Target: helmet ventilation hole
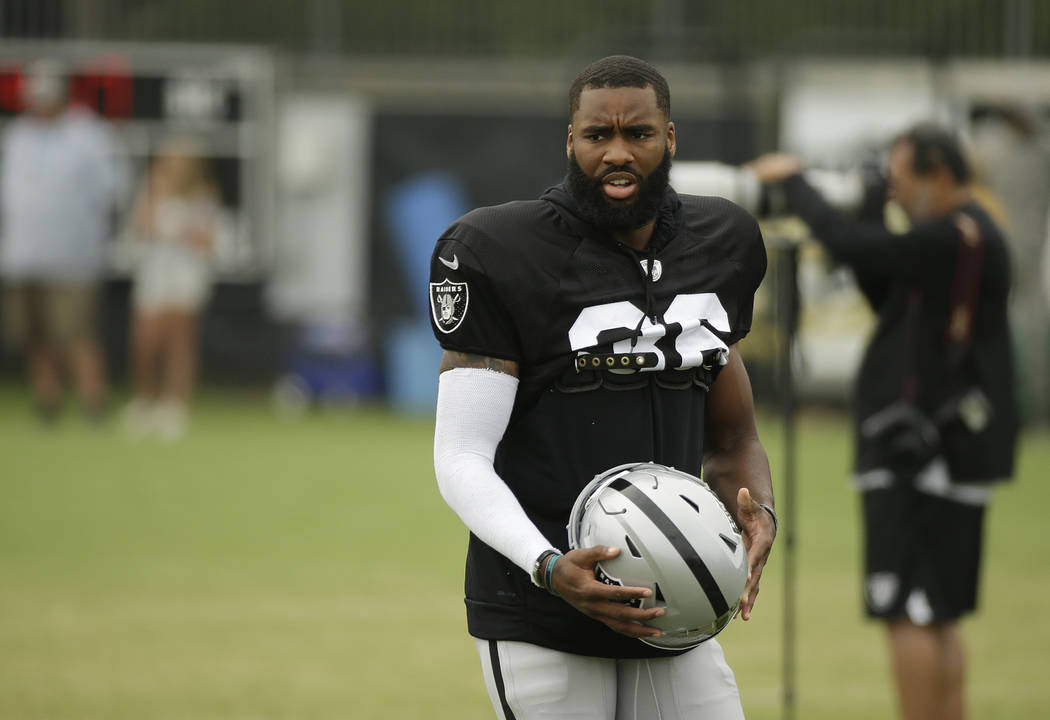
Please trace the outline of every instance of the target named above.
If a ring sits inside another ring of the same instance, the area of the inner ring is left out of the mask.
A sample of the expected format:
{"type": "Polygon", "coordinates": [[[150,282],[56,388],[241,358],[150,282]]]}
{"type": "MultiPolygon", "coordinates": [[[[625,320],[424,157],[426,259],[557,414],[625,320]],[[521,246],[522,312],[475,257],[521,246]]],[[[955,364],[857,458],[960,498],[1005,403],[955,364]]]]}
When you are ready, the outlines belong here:
{"type": "Polygon", "coordinates": [[[726,534],[719,533],[719,536],[732,552],[735,552],[737,548],[737,542],[733,539],[725,535],[726,534]]]}
{"type": "Polygon", "coordinates": [[[679,496],[695,511],[699,514],[700,510],[698,504],[691,500],[687,497],[683,495],[679,496]]]}
{"type": "Polygon", "coordinates": [[[666,602],[658,583],[654,583],[654,596],[655,602],[659,603],[666,604],[666,602]]]}
{"type": "Polygon", "coordinates": [[[631,540],[629,536],[625,536],[625,542],[630,553],[636,558],[641,558],[642,554],[631,540]]]}

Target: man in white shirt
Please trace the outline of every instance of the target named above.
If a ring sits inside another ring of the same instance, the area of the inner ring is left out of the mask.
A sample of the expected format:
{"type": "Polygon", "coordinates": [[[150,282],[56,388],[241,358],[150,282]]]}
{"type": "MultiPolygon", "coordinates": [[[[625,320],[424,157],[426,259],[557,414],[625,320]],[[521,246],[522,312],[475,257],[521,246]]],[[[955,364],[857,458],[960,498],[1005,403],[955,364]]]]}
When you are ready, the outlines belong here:
{"type": "Polygon", "coordinates": [[[65,376],[71,376],[88,417],[99,418],[105,405],[107,390],[104,361],[95,326],[98,287],[103,274],[112,215],[124,187],[114,145],[105,127],[88,110],[67,107],[66,79],[59,66],[49,61],[38,61],[27,68],[23,93],[26,112],[10,123],[4,135],[0,160],[0,276],[3,280],[3,324],[8,343],[25,354],[35,402],[44,419],[55,418],[61,405],[65,376]]]}

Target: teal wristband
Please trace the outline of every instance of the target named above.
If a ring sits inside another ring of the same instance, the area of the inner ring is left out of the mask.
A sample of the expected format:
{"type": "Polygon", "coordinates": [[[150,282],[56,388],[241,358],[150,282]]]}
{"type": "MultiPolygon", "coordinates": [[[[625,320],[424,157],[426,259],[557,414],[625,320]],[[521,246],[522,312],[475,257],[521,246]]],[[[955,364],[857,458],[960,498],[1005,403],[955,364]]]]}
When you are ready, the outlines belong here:
{"type": "Polygon", "coordinates": [[[538,587],[543,589],[547,589],[544,583],[548,559],[553,555],[560,555],[559,551],[552,548],[541,553],[534,562],[531,575],[533,583],[538,587]]]}
{"type": "Polygon", "coordinates": [[[553,587],[553,570],[559,558],[564,556],[560,553],[553,553],[547,557],[543,580],[543,587],[552,595],[558,596],[558,594],[553,587]]]}

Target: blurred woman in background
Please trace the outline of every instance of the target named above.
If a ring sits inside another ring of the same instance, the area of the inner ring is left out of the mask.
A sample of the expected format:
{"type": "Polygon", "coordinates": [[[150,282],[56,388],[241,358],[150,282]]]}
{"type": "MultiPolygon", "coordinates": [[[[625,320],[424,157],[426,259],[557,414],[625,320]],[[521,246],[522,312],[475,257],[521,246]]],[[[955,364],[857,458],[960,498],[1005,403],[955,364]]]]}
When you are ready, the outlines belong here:
{"type": "Polygon", "coordinates": [[[155,158],[139,191],[131,217],[131,231],[138,241],[140,251],[133,283],[131,357],[133,396],[123,416],[128,429],[137,435],[154,434],[170,442],[179,439],[187,429],[189,403],[196,387],[199,313],[210,293],[211,260],[219,201],[218,191],[199,148],[192,141],[179,138],[165,142],[155,158]]]}

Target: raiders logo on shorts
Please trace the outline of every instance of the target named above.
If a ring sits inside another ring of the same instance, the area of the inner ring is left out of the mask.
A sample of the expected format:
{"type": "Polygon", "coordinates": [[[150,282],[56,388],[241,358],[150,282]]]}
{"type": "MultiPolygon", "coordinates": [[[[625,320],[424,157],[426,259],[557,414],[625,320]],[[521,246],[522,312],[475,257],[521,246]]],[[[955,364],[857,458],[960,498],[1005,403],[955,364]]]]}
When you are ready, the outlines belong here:
{"type": "Polygon", "coordinates": [[[433,318],[438,329],[445,334],[455,331],[461,324],[466,316],[468,304],[468,287],[466,282],[452,282],[447,279],[438,283],[430,283],[430,301],[433,318]]]}

